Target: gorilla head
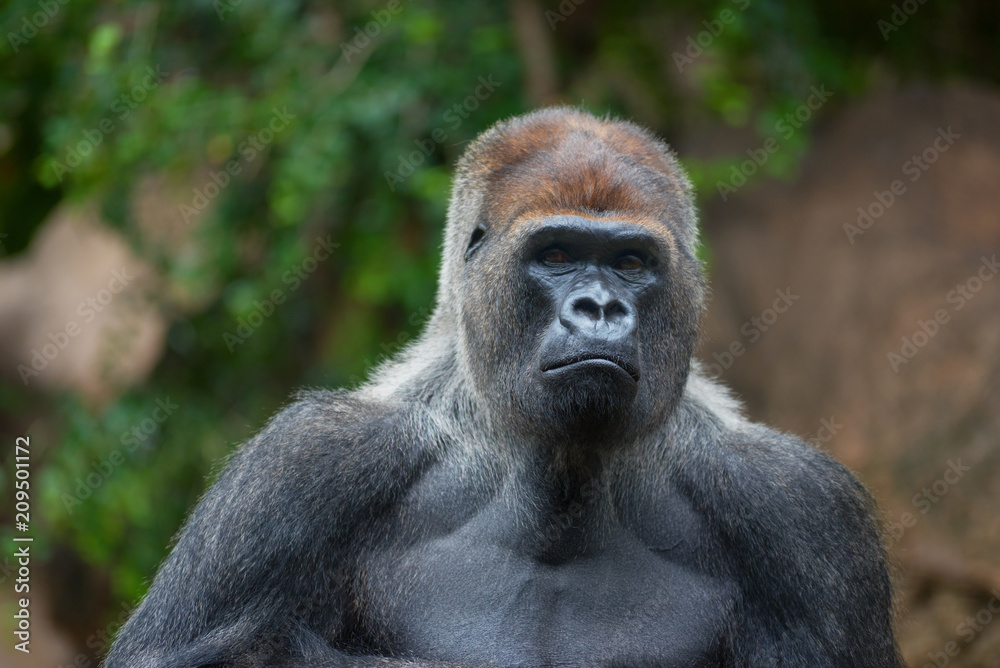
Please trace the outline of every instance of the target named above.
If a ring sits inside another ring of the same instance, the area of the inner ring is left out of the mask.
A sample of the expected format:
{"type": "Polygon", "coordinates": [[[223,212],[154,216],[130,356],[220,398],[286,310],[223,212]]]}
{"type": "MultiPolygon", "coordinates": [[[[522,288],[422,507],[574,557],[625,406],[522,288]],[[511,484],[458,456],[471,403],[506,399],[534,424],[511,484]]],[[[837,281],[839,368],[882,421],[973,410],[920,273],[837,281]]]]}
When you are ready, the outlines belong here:
{"type": "Polygon", "coordinates": [[[520,432],[552,440],[618,442],[633,439],[645,428],[663,423],[684,387],[705,289],[695,252],[696,226],[690,185],[669,149],[644,130],[627,122],[599,119],[569,108],[551,108],[499,124],[478,138],[460,162],[450,209],[436,318],[446,321],[456,342],[459,363],[477,398],[491,406],[491,414],[507,416],[520,432]]]}

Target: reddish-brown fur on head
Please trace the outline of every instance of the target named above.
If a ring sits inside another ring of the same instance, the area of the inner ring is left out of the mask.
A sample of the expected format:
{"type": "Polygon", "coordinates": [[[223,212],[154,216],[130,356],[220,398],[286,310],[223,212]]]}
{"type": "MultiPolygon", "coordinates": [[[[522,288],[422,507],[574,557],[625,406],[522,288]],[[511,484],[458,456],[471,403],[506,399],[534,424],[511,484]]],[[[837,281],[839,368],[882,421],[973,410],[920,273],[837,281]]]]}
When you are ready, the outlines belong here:
{"type": "Polygon", "coordinates": [[[476,221],[497,233],[526,219],[559,213],[575,213],[598,217],[611,214],[618,220],[629,220],[658,227],[664,225],[686,241],[693,241],[693,213],[689,183],[669,149],[649,132],[631,123],[607,118],[600,119],[576,109],[557,107],[542,110],[499,124],[479,138],[466,154],[459,166],[459,184],[466,180],[474,182],[483,190],[481,217],[476,221]]]}

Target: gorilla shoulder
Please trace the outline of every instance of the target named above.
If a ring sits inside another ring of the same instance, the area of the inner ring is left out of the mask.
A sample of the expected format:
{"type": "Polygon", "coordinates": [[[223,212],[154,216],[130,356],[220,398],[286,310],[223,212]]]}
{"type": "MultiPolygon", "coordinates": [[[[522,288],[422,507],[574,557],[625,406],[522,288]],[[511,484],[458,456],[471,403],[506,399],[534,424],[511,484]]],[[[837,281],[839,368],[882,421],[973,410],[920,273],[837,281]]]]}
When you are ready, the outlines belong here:
{"type": "Polygon", "coordinates": [[[346,392],[307,392],[272,418],[264,429],[234,453],[227,465],[191,514],[141,606],[125,625],[105,666],[168,665],[159,661],[176,654],[187,659],[170,665],[225,665],[232,647],[255,647],[263,633],[279,655],[293,653],[278,640],[295,636],[297,619],[310,619],[329,609],[324,624],[342,625],[345,570],[361,534],[419,475],[429,459],[418,434],[429,434],[416,412],[346,392]],[[212,630],[223,629],[228,641],[220,642],[212,630]]]}
{"type": "Polygon", "coordinates": [[[261,471],[289,482],[322,486],[350,480],[351,487],[380,488],[386,483],[409,479],[425,463],[430,453],[434,432],[420,405],[377,399],[357,391],[305,391],[296,394],[295,401],[276,414],[260,432],[235,453],[226,471],[238,476],[245,459],[248,473],[261,471]],[[390,470],[398,475],[390,479],[390,470]]]}
{"type": "Polygon", "coordinates": [[[867,490],[848,469],[824,453],[801,440],[742,418],[723,388],[695,375],[679,414],[715,426],[711,434],[687,429],[692,438],[679,443],[682,452],[674,471],[696,508],[701,508],[725,547],[726,566],[741,584],[744,618],[765,627],[776,609],[781,612],[785,629],[835,623],[837,636],[866,639],[867,645],[892,657],[894,650],[891,634],[873,634],[872,628],[892,628],[891,580],[874,502],[867,490]]]}
{"type": "Polygon", "coordinates": [[[848,469],[828,455],[800,439],[750,421],[742,416],[739,405],[724,387],[704,378],[696,367],[691,375],[677,419],[681,422],[678,432],[687,435],[679,445],[685,453],[680,465],[686,475],[699,473],[704,479],[697,482],[702,492],[713,489],[739,504],[734,508],[750,527],[752,518],[765,524],[778,524],[784,529],[798,519],[803,523],[798,529],[815,534],[818,514],[834,521],[874,526],[869,517],[874,504],[867,490],[848,469]]]}

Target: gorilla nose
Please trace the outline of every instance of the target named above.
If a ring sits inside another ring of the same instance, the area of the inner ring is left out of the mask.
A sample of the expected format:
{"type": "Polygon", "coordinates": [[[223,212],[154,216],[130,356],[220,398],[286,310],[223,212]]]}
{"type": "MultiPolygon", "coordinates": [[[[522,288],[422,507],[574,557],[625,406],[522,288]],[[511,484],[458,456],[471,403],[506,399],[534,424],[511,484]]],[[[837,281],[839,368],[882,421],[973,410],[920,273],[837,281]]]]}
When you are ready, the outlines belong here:
{"type": "Polygon", "coordinates": [[[571,296],[565,303],[560,319],[567,328],[572,332],[586,335],[594,330],[609,340],[631,335],[635,325],[633,312],[626,304],[598,286],[594,287],[571,296]]]}

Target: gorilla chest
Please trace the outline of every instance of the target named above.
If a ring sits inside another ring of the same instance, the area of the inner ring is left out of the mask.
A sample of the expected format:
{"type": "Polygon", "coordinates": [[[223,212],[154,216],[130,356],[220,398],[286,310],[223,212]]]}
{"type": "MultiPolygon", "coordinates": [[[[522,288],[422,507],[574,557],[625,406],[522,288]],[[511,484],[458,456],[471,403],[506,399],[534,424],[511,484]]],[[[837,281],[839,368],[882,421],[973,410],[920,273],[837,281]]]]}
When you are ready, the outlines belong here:
{"type": "MultiPolygon", "coordinates": [[[[541,560],[535,550],[525,551],[514,526],[498,530],[494,517],[477,517],[453,532],[377,557],[366,575],[369,613],[383,633],[382,644],[395,653],[428,659],[508,666],[578,665],[657,666],[717,666],[726,612],[733,598],[733,587],[690,566],[672,550],[682,541],[669,536],[654,537],[653,548],[630,528],[612,527],[557,562],[541,560]]],[[[562,534],[545,540],[573,539],[562,534]]]]}

